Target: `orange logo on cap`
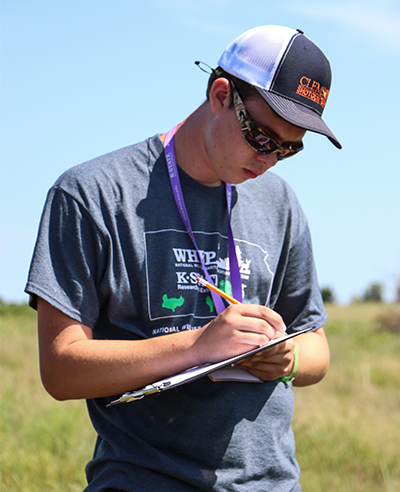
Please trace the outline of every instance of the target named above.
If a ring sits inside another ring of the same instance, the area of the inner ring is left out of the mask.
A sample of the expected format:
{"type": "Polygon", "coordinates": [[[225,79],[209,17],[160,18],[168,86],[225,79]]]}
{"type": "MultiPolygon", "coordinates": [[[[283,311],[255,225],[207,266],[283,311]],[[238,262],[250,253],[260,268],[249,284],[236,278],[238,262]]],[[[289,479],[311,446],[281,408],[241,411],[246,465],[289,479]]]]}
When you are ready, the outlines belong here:
{"type": "Polygon", "coordinates": [[[329,91],[326,87],[322,86],[317,82],[305,76],[300,78],[300,83],[296,91],[296,93],[318,104],[324,108],[325,107],[329,91]]]}

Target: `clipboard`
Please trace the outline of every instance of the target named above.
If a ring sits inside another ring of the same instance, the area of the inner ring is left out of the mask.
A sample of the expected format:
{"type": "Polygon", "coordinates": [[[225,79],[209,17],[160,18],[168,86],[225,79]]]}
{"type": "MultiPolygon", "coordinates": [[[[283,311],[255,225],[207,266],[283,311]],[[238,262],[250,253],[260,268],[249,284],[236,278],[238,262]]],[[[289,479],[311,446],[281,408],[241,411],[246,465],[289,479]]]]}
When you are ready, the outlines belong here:
{"type": "MultiPolygon", "coordinates": [[[[284,336],[276,339],[272,340],[267,344],[242,354],[216,363],[208,363],[190,368],[182,372],[167,378],[160,380],[148,385],[141,389],[125,393],[119,398],[106,405],[107,408],[121,403],[126,403],[139,400],[148,395],[162,392],[176,387],[196,380],[204,376],[209,375],[213,381],[230,380],[229,376],[223,377],[219,376],[218,372],[248,357],[258,353],[294,337],[316,329],[315,327],[310,327],[284,336]]],[[[243,373],[251,374],[239,367],[234,367],[235,370],[242,371],[242,377],[241,381],[246,381],[246,377],[243,373]]],[[[248,381],[254,382],[253,378],[260,379],[250,375],[248,381]]],[[[262,380],[257,381],[262,383],[262,380]]]]}

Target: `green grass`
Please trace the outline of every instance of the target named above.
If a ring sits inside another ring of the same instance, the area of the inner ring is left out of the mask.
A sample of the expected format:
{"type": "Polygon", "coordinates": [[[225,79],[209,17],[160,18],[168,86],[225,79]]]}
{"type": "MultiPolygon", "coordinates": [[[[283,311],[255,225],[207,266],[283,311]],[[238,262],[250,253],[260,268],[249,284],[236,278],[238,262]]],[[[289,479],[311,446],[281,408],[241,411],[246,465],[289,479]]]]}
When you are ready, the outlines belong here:
{"type": "MultiPolygon", "coordinates": [[[[344,307],[328,306],[329,319],[326,330],[331,350],[331,365],[327,377],[317,385],[305,388],[295,388],[296,404],[294,424],[297,446],[297,457],[302,470],[301,482],[304,492],[392,492],[400,490],[400,461],[398,457],[400,448],[400,336],[379,330],[375,319],[388,310],[400,312],[400,306],[390,307],[383,305],[360,304],[344,307]]],[[[42,388],[39,375],[35,313],[26,306],[6,306],[0,303],[1,363],[1,416],[0,435],[1,471],[0,490],[10,492],[21,491],[26,492],[81,491],[85,486],[84,466],[91,456],[94,444],[95,435],[87,416],[85,403],[81,401],[55,402],[42,388]]]]}

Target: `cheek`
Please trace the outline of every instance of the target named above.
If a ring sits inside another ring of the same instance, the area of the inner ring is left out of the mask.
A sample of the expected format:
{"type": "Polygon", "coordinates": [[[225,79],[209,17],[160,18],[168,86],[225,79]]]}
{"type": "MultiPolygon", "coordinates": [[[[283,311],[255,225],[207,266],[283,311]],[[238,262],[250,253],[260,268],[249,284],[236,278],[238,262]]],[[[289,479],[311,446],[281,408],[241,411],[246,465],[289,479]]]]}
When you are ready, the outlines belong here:
{"type": "Polygon", "coordinates": [[[208,128],[206,135],[206,149],[212,168],[219,167],[223,164],[220,162],[225,160],[227,155],[230,151],[231,146],[229,140],[228,135],[221,126],[222,125],[214,124],[208,128]]]}
{"type": "Polygon", "coordinates": [[[218,119],[210,125],[206,131],[206,149],[211,166],[221,179],[237,179],[242,180],[244,176],[233,176],[236,174],[251,161],[256,157],[255,153],[243,139],[240,127],[235,113],[227,115],[224,119],[218,119]]]}

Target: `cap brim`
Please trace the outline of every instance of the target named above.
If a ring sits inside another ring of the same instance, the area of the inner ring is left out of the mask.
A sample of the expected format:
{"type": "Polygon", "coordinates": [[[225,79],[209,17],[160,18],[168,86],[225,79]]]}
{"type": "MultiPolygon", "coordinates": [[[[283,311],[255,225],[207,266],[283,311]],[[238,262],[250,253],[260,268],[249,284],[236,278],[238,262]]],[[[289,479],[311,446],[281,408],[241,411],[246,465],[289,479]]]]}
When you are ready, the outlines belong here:
{"type": "Polygon", "coordinates": [[[255,87],[259,93],[272,109],[282,118],[292,124],[310,131],[324,135],[338,148],[343,148],[337,139],[319,115],[315,111],[284,97],[278,95],[258,87],[255,87]]]}

